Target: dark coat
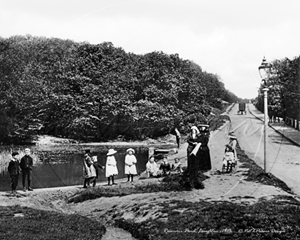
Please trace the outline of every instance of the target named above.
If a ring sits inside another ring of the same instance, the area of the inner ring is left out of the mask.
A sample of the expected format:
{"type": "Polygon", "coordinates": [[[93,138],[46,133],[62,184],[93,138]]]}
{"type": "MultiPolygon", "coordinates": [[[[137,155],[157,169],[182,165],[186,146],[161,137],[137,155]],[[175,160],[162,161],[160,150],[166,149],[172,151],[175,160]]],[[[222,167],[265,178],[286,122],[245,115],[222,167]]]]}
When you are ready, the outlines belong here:
{"type": "Polygon", "coordinates": [[[22,170],[27,169],[32,169],[33,164],[33,160],[31,156],[27,155],[25,155],[21,158],[20,167],[22,170]]]}
{"type": "Polygon", "coordinates": [[[19,175],[20,171],[20,167],[19,162],[18,160],[14,161],[12,159],[9,163],[8,167],[8,171],[10,175],[19,175]]]}
{"type": "Polygon", "coordinates": [[[194,140],[191,136],[187,139],[188,145],[187,151],[188,159],[188,169],[194,171],[207,171],[211,169],[211,163],[210,152],[208,147],[209,135],[204,133],[200,134],[198,134],[194,140]],[[190,155],[193,150],[197,144],[197,143],[201,143],[201,145],[196,155],[190,155]]]}
{"type": "Polygon", "coordinates": [[[159,165],[161,166],[158,168],[164,172],[162,173],[165,173],[171,170],[171,166],[170,163],[166,162],[167,163],[163,162],[159,165]]]}

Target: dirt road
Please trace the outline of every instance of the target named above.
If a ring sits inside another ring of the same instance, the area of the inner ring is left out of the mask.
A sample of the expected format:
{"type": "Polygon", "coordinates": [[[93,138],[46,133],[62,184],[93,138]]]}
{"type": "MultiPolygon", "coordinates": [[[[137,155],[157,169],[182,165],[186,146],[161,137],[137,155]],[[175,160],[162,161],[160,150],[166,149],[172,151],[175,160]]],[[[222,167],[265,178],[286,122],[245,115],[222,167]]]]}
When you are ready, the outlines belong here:
{"type": "MultiPolygon", "coordinates": [[[[267,171],[271,173],[283,181],[300,197],[300,147],[296,146],[268,126],[267,131],[268,138],[267,147],[267,171]]],[[[239,144],[249,157],[255,161],[258,165],[264,168],[264,141],[263,122],[252,115],[251,115],[248,110],[246,115],[238,115],[237,112],[237,104],[229,113],[231,121],[230,131],[231,129],[238,138],[239,144]]],[[[250,110],[256,108],[251,104],[247,104],[250,110]]]]}

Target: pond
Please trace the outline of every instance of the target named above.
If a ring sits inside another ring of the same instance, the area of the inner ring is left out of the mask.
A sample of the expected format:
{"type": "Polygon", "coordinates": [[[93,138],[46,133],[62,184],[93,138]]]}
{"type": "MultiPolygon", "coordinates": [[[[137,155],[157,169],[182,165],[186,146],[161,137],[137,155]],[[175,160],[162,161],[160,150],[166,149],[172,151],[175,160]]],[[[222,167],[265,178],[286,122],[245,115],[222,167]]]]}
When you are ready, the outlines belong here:
{"type": "MultiPolygon", "coordinates": [[[[79,145],[72,145],[35,146],[34,146],[30,146],[34,162],[34,167],[32,173],[32,188],[44,188],[77,185],[83,185],[83,156],[86,149],[91,149],[91,156],[97,156],[99,163],[105,167],[106,160],[106,154],[109,148],[113,148],[118,152],[114,155],[117,161],[117,166],[119,173],[114,179],[126,178],[124,171],[125,166],[124,159],[125,161],[126,150],[129,146],[117,146],[109,145],[111,146],[79,145]]],[[[0,165],[0,191],[6,191],[10,190],[10,178],[7,169],[9,160],[8,156],[11,151],[17,151],[21,154],[25,148],[25,146],[4,147],[0,146],[0,156],[2,156],[2,168],[0,165]]],[[[135,149],[135,155],[137,158],[137,170],[138,174],[145,170],[145,168],[148,158],[148,147],[141,146],[133,147],[135,146],[130,146],[135,149]]],[[[100,170],[97,182],[106,182],[107,180],[105,176],[105,170],[100,170]]],[[[17,190],[22,189],[21,174],[20,176],[17,190]]]]}

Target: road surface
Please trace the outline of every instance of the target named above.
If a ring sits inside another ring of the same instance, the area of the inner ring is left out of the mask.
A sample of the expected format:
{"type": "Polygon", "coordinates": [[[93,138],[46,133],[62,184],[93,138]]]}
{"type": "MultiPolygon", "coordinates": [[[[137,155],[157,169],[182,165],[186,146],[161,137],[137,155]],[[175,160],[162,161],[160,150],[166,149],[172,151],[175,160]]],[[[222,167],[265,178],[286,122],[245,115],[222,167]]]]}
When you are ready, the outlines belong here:
{"type": "MultiPolygon", "coordinates": [[[[293,192],[300,196],[300,148],[289,141],[270,127],[267,127],[267,133],[268,137],[267,144],[267,172],[271,173],[286,183],[291,188],[293,192]]],[[[264,123],[255,117],[247,111],[247,115],[241,115],[237,114],[238,109],[238,105],[235,105],[229,113],[229,116],[231,120],[231,124],[225,128],[225,132],[234,131],[234,133],[237,137],[240,146],[250,158],[254,160],[258,165],[264,168],[264,123]]],[[[247,104],[251,111],[255,107],[251,104],[247,104]]]]}

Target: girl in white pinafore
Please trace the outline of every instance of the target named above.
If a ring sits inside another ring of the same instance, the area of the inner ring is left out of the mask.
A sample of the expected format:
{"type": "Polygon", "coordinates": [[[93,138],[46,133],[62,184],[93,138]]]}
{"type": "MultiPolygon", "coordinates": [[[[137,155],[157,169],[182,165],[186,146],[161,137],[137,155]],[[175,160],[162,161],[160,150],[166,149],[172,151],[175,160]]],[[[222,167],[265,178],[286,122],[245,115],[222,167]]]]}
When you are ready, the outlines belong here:
{"type": "Polygon", "coordinates": [[[115,158],[114,155],[117,151],[116,151],[113,149],[109,149],[108,153],[107,154],[107,159],[105,168],[106,170],[106,176],[108,179],[108,185],[110,185],[110,178],[112,181],[112,185],[117,185],[114,182],[114,176],[117,175],[118,175],[117,163],[115,158]]]}
{"type": "Polygon", "coordinates": [[[133,176],[138,174],[137,173],[136,166],[137,160],[134,154],[135,153],[134,149],[130,148],[126,150],[127,154],[125,157],[125,174],[127,174],[128,178],[128,182],[129,182],[131,178],[131,182],[133,182],[133,176]]]}

